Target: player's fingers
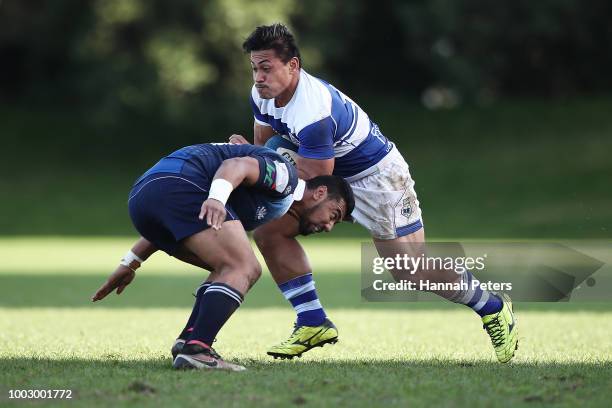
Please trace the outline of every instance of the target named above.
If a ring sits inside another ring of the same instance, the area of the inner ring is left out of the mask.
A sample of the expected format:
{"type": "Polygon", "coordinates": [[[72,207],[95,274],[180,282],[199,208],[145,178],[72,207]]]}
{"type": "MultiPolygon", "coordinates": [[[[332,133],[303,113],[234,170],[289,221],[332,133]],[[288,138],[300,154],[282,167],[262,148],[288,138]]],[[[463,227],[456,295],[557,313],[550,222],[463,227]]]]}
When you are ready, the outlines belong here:
{"type": "Polygon", "coordinates": [[[212,209],[208,209],[206,213],[206,221],[208,226],[212,226],[212,219],[213,213],[212,209]]]}
{"type": "Polygon", "coordinates": [[[127,283],[120,285],[117,289],[116,294],[119,295],[123,292],[126,287],[128,283],[127,283]]]}
{"type": "Polygon", "coordinates": [[[203,204],[202,204],[200,213],[199,214],[198,218],[201,220],[203,220],[206,214],[207,210],[206,206],[203,204]]]}
{"type": "Polygon", "coordinates": [[[247,143],[246,139],[241,135],[236,134],[232,134],[229,139],[230,143],[235,144],[243,144],[247,143]]]}
{"type": "Polygon", "coordinates": [[[217,223],[216,221],[217,228],[215,229],[220,230],[222,227],[222,225],[225,220],[226,216],[226,212],[225,209],[223,209],[218,213],[217,218],[217,223]]]}
{"type": "Polygon", "coordinates": [[[218,230],[219,218],[219,211],[217,210],[215,210],[212,216],[211,221],[211,227],[216,230],[218,230]]]}
{"type": "Polygon", "coordinates": [[[93,302],[103,299],[111,290],[113,290],[108,288],[108,285],[105,285],[99,289],[98,290],[93,296],[92,299],[93,302]]]}

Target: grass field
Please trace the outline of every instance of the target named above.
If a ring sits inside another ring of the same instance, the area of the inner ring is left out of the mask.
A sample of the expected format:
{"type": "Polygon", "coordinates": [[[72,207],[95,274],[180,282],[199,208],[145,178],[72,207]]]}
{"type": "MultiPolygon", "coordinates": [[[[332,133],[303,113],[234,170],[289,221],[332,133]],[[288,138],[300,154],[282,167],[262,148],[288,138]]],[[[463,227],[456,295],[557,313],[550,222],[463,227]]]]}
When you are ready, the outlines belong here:
{"type": "Polygon", "coordinates": [[[520,346],[516,358],[508,365],[497,364],[487,337],[474,313],[461,306],[438,303],[365,303],[360,300],[359,240],[308,239],[306,243],[314,268],[319,294],[340,331],[340,343],[310,352],[297,361],[273,361],[265,355],[266,348],[289,334],[294,316],[266,273],[220,335],[215,347],[224,357],[244,364],[250,369],[243,373],[207,372],[174,372],[170,367],[169,347],[190,311],[192,290],[203,279],[201,272],[163,255],[156,255],[140,270],[137,278],[124,294],[93,305],[87,300],[113,268],[132,240],[123,238],[5,238],[0,240],[0,406],[18,406],[26,404],[59,404],[63,402],[8,400],[9,389],[73,389],[71,406],[182,406],[189,405],[218,406],[511,406],[609,406],[612,386],[612,306],[608,304],[519,304],[520,346]]]}

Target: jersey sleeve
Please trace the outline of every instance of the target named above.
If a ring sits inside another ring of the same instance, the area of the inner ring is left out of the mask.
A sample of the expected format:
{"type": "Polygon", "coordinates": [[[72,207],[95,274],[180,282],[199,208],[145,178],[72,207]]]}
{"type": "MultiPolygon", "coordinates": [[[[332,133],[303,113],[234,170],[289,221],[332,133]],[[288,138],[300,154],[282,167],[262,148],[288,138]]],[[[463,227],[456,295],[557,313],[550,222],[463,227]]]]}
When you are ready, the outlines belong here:
{"type": "Polygon", "coordinates": [[[251,156],[258,160],[260,173],[257,181],[253,186],[268,192],[272,195],[285,197],[292,193],[297,185],[298,181],[298,176],[296,168],[290,164],[279,155],[272,153],[269,155],[261,155],[251,156]]]}
{"type": "Polygon", "coordinates": [[[254,119],[257,124],[270,127],[271,126],[267,121],[266,123],[266,118],[261,112],[259,108],[255,102],[252,95],[250,95],[249,98],[251,107],[253,111],[254,119]]]}
{"type": "Polygon", "coordinates": [[[297,154],[305,158],[324,160],[329,159],[334,157],[333,139],[336,131],[336,125],[331,116],[326,117],[303,128],[298,134],[298,138],[300,142],[299,148],[297,154]]]}

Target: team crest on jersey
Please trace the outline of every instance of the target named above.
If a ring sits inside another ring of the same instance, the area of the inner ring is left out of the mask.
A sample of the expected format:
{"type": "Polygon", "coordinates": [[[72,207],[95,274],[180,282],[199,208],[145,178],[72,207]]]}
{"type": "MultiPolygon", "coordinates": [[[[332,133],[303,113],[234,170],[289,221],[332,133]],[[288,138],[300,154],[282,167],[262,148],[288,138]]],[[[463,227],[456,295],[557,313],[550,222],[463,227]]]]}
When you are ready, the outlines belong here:
{"type": "Polygon", "coordinates": [[[408,219],[412,211],[410,200],[410,198],[405,198],[402,203],[401,215],[402,215],[408,219]]]}
{"type": "Polygon", "coordinates": [[[255,217],[258,220],[262,220],[267,214],[267,208],[263,206],[259,206],[256,210],[255,217]]]}

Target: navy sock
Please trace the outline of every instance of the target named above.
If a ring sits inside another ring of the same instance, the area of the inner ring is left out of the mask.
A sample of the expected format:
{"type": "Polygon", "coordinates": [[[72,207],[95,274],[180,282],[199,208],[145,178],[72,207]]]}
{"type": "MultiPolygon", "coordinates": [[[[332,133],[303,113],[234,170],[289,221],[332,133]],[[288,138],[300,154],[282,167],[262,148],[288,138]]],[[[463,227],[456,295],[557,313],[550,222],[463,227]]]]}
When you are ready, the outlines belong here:
{"type": "Polygon", "coordinates": [[[199,311],[192,330],[187,339],[187,344],[193,341],[196,344],[200,342],[205,344],[211,346],[219,331],[243,301],[243,296],[237,290],[226,284],[218,282],[213,282],[206,290],[202,296],[199,307],[199,311]]]}
{"type": "Polygon", "coordinates": [[[194,294],[195,298],[194,306],[193,306],[191,314],[185,326],[177,338],[183,340],[187,338],[193,329],[196,319],[198,315],[202,296],[211,284],[213,282],[205,281],[197,288],[194,294]]]}

